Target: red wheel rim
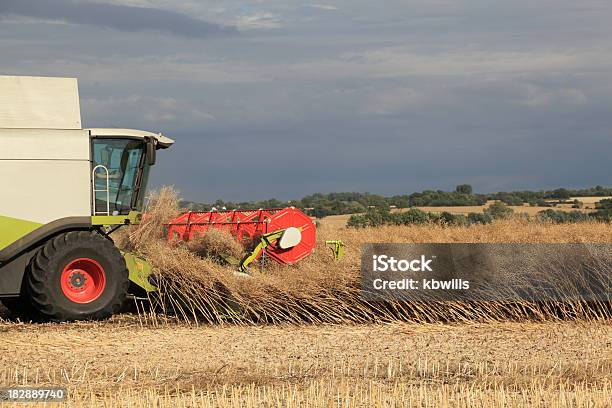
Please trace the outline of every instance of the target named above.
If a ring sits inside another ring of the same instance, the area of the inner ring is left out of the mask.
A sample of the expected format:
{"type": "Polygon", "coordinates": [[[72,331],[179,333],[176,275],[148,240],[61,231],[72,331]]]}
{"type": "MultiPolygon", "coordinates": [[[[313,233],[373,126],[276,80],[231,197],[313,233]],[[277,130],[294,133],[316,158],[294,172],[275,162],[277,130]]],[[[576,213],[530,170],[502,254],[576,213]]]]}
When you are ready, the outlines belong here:
{"type": "Polygon", "coordinates": [[[88,258],[79,258],[69,263],[62,272],[61,277],[61,289],[65,296],[70,300],[76,303],[83,304],[90,303],[98,299],[104,290],[106,282],[104,268],[95,260],[88,258]]]}

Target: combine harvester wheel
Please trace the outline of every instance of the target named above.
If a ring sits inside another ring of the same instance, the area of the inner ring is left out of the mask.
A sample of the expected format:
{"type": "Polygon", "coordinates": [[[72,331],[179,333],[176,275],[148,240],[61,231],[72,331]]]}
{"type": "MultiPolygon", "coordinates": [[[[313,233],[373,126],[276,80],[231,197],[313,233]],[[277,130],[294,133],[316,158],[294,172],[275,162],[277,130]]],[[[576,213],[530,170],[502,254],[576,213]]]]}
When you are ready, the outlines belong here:
{"type": "Polygon", "coordinates": [[[30,301],[20,312],[33,313],[47,321],[67,321],[87,319],[102,319],[110,316],[118,311],[126,298],[129,285],[128,272],[124,258],[119,250],[107,239],[96,233],[85,231],[75,231],[57,236],[40,249],[33,259],[26,277],[26,292],[30,301]]]}

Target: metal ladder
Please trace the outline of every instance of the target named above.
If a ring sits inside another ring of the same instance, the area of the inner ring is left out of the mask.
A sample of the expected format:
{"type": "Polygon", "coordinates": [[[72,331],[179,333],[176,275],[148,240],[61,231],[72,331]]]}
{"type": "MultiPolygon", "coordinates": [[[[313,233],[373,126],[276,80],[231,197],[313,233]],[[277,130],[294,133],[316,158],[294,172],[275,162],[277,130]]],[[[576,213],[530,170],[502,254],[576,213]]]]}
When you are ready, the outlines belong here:
{"type": "Polygon", "coordinates": [[[110,175],[109,171],[107,167],[103,165],[98,165],[93,168],[92,173],[92,186],[93,202],[93,216],[102,215],[110,216],[110,183],[109,181],[110,175]],[[106,187],[105,189],[96,189],[96,173],[98,169],[102,169],[105,175],[106,187]],[[97,197],[97,193],[106,193],[106,211],[97,211],[97,205],[96,201],[97,197]]]}

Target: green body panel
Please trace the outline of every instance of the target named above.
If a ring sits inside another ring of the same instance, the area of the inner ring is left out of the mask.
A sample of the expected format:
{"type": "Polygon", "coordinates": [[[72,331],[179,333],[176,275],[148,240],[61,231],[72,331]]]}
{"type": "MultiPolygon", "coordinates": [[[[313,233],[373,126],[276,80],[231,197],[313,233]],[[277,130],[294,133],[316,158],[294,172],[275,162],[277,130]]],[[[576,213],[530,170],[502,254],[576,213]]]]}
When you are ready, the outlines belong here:
{"type": "MultiPolygon", "coordinates": [[[[150,283],[149,278],[152,273],[152,266],[146,261],[129,252],[122,252],[129,272],[129,280],[147,292],[157,291],[159,289],[150,283]]],[[[138,225],[141,221],[142,217],[142,213],[135,211],[131,211],[127,216],[123,215],[113,216],[92,216],[92,225],[98,226],[138,225]]]]}
{"type": "Polygon", "coordinates": [[[140,223],[142,218],[142,213],[135,211],[131,211],[127,216],[123,215],[111,216],[92,216],[92,225],[97,226],[127,225],[136,225],[140,223]]]}
{"type": "Polygon", "coordinates": [[[153,285],[148,281],[152,273],[152,266],[146,261],[130,253],[126,252],[123,254],[129,273],[129,278],[131,282],[148,292],[156,291],[158,288],[153,285]]]}
{"type": "MultiPolygon", "coordinates": [[[[4,216],[0,216],[0,250],[4,249],[30,233],[43,226],[43,224],[4,216]]],[[[131,281],[149,293],[158,289],[149,282],[148,278],[152,273],[152,266],[144,260],[130,253],[123,253],[128,268],[130,281],[131,281]]],[[[100,216],[92,217],[92,225],[113,225],[136,224],[140,222],[141,217],[141,213],[137,212],[132,212],[127,216],[116,216],[106,217],[100,216]]]]}
{"type": "Polygon", "coordinates": [[[260,237],[260,241],[250,254],[247,255],[241,262],[239,266],[239,271],[244,273],[248,272],[248,267],[259,255],[263,250],[274,242],[280,239],[283,235],[285,231],[284,229],[265,234],[260,237]]]}
{"type": "Polygon", "coordinates": [[[0,214],[0,251],[26,235],[42,226],[42,224],[25,220],[2,216],[0,214]]]}
{"type": "Polygon", "coordinates": [[[344,257],[345,249],[345,245],[342,241],[336,240],[328,240],[327,242],[326,240],[326,245],[330,247],[333,253],[335,259],[338,260],[342,259],[344,257]]]}

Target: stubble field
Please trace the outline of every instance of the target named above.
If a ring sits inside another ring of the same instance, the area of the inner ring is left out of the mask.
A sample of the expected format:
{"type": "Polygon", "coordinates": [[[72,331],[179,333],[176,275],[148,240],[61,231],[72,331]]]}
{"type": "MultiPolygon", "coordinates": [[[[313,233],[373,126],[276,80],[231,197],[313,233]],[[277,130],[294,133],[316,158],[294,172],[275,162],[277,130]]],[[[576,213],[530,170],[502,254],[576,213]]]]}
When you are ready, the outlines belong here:
{"type": "Polygon", "coordinates": [[[268,326],[264,327],[216,326],[199,327],[168,323],[156,327],[141,324],[135,316],[120,316],[103,324],[38,325],[0,324],[0,385],[60,385],[68,387],[70,406],[182,407],[187,406],[255,407],[262,406],[338,406],[497,407],[520,406],[551,407],[606,407],[612,397],[612,328],[602,323],[517,323],[434,325],[399,323],[384,325],[268,326]]]}
{"type": "Polygon", "coordinates": [[[612,242],[612,226],[601,223],[553,225],[511,220],[483,226],[461,227],[426,226],[347,230],[323,219],[319,227],[319,248],[317,253],[296,267],[269,269],[247,280],[234,277],[231,268],[220,266],[181,247],[165,248],[161,241],[153,243],[147,233],[156,230],[156,224],[144,225],[130,243],[172,278],[189,277],[196,283],[165,288],[191,297],[192,305],[171,317],[162,313],[124,314],[105,322],[37,325],[4,320],[0,324],[0,386],[33,385],[57,385],[69,387],[69,406],[181,407],[190,406],[254,407],[316,406],[515,407],[607,407],[612,397],[612,329],[609,315],[589,316],[538,313],[521,314],[493,308],[475,318],[453,319],[449,310],[438,310],[441,322],[426,318],[430,311],[413,314],[371,314],[353,286],[359,271],[359,247],[366,242],[612,242]],[[196,291],[214,291],[222,284],[224,297],[241,304],[241,314],[227,317],[230,311],[210,310],[206,302],[220,299],[216,295],[204,294],[196,291]],[[324,246],[325,239],[342,239],[347,245],[347,257],[336,263],[324,246]]]}

